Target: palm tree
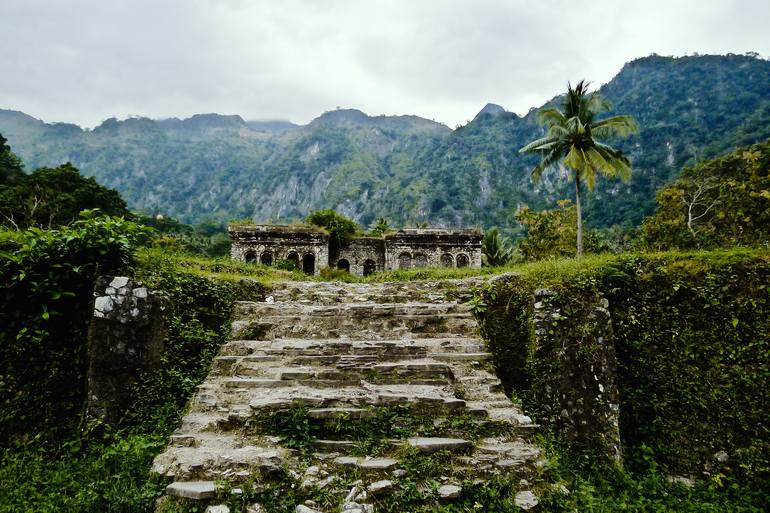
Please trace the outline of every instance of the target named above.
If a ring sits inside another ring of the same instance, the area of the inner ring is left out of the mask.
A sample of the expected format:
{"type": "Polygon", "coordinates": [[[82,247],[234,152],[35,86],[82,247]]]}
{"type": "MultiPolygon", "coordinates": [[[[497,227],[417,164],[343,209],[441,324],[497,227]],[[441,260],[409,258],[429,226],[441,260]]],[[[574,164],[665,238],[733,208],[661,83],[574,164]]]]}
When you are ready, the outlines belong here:
{"type": "Polygon", "coordinates": [[[622,115],[611,116],[600,120],[595,119],[598,114],[609,110],[610,105],[596,93],[588,93],[589,84],[581,80],[574,88],[568,83],[568,90],[561,109],[551,107],[542,109],[538,113],[539,122],[547,128],[546,136],[531,142],[522,148],[519,152],[539,154],[542,161],[532,170],[532,178],[537,182],[545,169],[563,164],[570,169],[574,178],[577,215],[577,255],[583,256],[583,241],[581,195],[581,183],[584,179],[589,189],[593,188],[598,173],[611,178],[619,177],[626,182],[630,178],[631,170],[629,159],[619,150],[599,141],[611,137],[624,137],[638,130],[633,117],[622,115]]]}
{"type": "Polygon", "coordinates": [[[498,228],[491,228],[485,232],[482,241],[482,260],[484,265],[491,266],[502,266],[509,262],[513,256],[513,252],[507,240],[499,232],[498,228]]]}

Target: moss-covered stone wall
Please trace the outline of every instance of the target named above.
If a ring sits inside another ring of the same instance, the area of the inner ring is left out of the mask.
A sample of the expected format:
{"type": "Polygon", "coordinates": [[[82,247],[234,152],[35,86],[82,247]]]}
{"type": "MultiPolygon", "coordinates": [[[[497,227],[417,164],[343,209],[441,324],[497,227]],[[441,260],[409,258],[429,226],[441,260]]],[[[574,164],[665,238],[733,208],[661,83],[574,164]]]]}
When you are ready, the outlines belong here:
{"type": "Polygon", "coordinates": [[[586,402],[604,400],[608,413],[616,398],[619,405],[619,432],[624,462],[633,469],[654,463],[674,474],[718,480],[729,477],[767,488],[770,481],[770,415],[770,296],[770,254],[758,250],[685,254],[675,253],[594,258],[565,264],[543,263],[524,268],[521,274],[491,281],[478,291],[474,303],[484,336],[495,356],[501,377],[512,392],[521,396],[530,412],[562,441],[579,450],[600,449],[607,455],[611,418],[586,402]],[[547,287],[550,314],[537,313],[535,290],[547,287]],[[575,413],[582,394],[582,414],[577,418],[563,405],[571,401],[575,413]],[[601,382],[614,376],[617,392],[601,382]],[[601,322],[596,305],[608,312],[606,322],[601,322]],[[591,393],[591,378],[596,375],[595,387],[591,393]],[[559,314],[555,323],[552,314],[557,309],[559,314]]]}

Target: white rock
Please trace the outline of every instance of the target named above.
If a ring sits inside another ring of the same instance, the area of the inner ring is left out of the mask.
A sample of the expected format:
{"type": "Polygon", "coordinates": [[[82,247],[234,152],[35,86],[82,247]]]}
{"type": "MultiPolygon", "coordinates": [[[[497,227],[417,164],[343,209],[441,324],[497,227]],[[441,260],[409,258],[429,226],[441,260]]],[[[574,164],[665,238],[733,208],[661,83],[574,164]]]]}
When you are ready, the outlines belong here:
{"type": "Polygon", "coordinates": [[[452,485],[444,485],[438,488],[438,492],[440,499],[450,499],[459,497],[462,490],[460,486],[452,485]]]}
{"type": "Polygon", "coordinates": [[[124,287],[128,282],[129,278],[127,277],[115,277],[109,285],[109,286],[117,289],[118,288],[124,287]]]}
{"type": "Polygon", "coordinates": [[[389,480],[381,480],[370,484],[367,489],[373,495],[377,495],[377,494],[385,492],[389,490],[393,487],[393,483],[389,480]]]}
{"type": "Polygon", "coordinates": [[[224,504],[219,504],[221,505],[212,505],[207,507],[205,511],[205,513],[230,513],[230,510],[228,506],[224,504]]]}
{"type": "Polygon", "coordinates": [[[521,509],[528,510],[536,506],[539,502],[536,496],[530,491],[521,491],[516,494],[515,499],[515,504],[521,508],[521,509]]]}
{"type": "Polygon", "coordinates": [[[265,511],[263,507],[258,503],[256,503],[249,505],[246,509],[246,513],[265,513],[265,511]]]}
{"type": "Polygon", "coordinates": [[[297,505],[295,511],[295,513],[318,513],[317,511],[310,508],[304,505],[297,505]]]}

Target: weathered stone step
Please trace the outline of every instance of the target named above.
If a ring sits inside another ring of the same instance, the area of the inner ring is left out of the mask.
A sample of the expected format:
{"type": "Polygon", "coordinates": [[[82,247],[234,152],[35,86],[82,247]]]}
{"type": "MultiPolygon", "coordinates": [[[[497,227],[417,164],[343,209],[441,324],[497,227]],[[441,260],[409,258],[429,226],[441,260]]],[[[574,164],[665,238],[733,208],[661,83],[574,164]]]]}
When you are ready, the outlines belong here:
{"type": "Polygon", "coordinates": [[[426,281],[370,283],[300,282],[289,282],[274,284],[272,290],[266,294],[272,296],[274,301],[305,301],[316,304],[330,304],[342,302],[352,303],[374,301],[387,303],[419,300],[425,302],[445,302],[450,299],[463,301],[470,299],[473,287],[482,283],[485,278],[477,277],[470,278],[426,281]]]}
{"type": "Polygon", "coordinates": [[[347,467],[356,467],[363,470],[382,471],[387,471],[395,469],[399,466],[398,460],[387,458],[368,458],[345,456],[341,456],[334,459],[334,463],[340,466],[347,467]]]}
{"type": "Polygon", "coordinates": [[[422,437],[408,438],[407,443],[412,447],[423,453],[428,454],[441,451],[460,452],[466,452],[473,448],[473,443],[467,440],[456,438],[442,438],[422,437]]]}
{"type": "Polygon", "coordinates": [[[372,302],[364,303],[329,305],[305,304],[292,302],[282,303],[276,303],[236,301],[234,311],[234,319],[290,318],[296,317],[307,318],[343,317],[364,318],[406,316],[440,316],[449,314],[468,316],[472,315],[469,305],[448,302],[442,303],[421,303],[417,302],[403,303],[376,303],[372,302]]]}
{"type": "Polygon", "coordinates": [[[484,345],[477,338],[461,337],[433,337],[431,338],[409,338],[393,340],[315,339],[303,339],[281,338],[270,340],[234,340],[222,345],[219,358],[239,356],[253,358],[253,361],[271,361],[271,359],[306,356],[309,363],[315,358],[340,358],[348,356],[357,356],[398,357],[408,355],[421,356],[440,353],[484,353],[484,345]]]}
{"type": "Polygon", "coordinates": [[[283,458],[286,454],[286,450],[276,447],[269,447],[249,444],[249,440],[243,440],[227,434],[220,433],[213,437],[210,432],[200,435],[189,436],[181,444],[179,438],[154,460],[152,469],[156,474],[182,481],[213,480],[225,478],[239,472],[242,477],[276,473],[280,470],[283,458]]]}
{"type": "Polygon", "coordinates": [[[235,320],[232,326],[233,338],[245,338],[269,340],[280,338],[292,338],[323,339],[344,337],[374,340],[406,338],[410,337],[419,338],[433,337],[448,333],[464,336],[474,335],[478,327],[474,317],[464,314],[434,315],[405,315],[386,317],[366,317],[358,318],[346,316],[332,317],[264,317],[257,320],[235,320]]]}

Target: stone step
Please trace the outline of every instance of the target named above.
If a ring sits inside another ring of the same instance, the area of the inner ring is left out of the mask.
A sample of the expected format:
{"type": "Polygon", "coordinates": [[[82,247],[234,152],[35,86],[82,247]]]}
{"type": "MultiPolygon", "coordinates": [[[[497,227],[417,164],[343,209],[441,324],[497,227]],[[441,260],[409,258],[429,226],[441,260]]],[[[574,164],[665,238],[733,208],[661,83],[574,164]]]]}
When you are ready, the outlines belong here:
{"type": "Polygon", "coordinates": [[[362,470],[381,471],[391,471],[399,466],[398,460],[387,458],[368,458],[345,456],[341,456],[334,459],[334,463],[343,467],[355,467],[362,470]]]}
{"type": "Polygon", "coordinates": [[[451,299],[465,301],[470,299],[474,287],[485,281],[481,276],[462,279],[404,282],[367,283],[304,282],[290,282],[274,284],[272,290],[265,295],[272,296],[274,301],[287,301],[306,302],[316,304],[331,304],[343,302],[352,303],[374,301],[388,303],[418,300],[424,302],[444,302],[451,299]]]}
{"type": "Polygon", "coordinates": [[[421,355],[445,353],[484,353],[484,345],[477,338],[461,337],[432,337],[430,338],[409,338],[394,340],[381,340],[319,339],[302,339],[280,338],[272,340],[234,340],[222,345],[219,358],[230,356],[250,357],[257,361],[271,361],[270,358],[305,357],[317,357],[340,358],[346,356],[360,356],[399,357],[405,355],[421,355]]]}
{"type": "Polygon", "coordinates": [[[315,319],[321,317],[341,317],[366,318],[404,316],[440,316],[453,314],[457,315],[472,316],[470,305],[447,302],[441,303],[421,303],[417,302],[401,303],[378,303],[372,302],[362,303],[331,305],[303,304],[294,302],[276,303],[241,301],[237,301],[234,306],[234,319],[286,318],[298,317],[315,319]]]}
{"type": "Polygon", "coordinates": [[[465,452],[473,449],[473,443],[467,440],[456,438],[443,438],[421,437],[407,439],[407,444],[416,449],[421,453],[428,454],[441,451],[460,452],[465,452]]]}
{"type": "Polygon", "coordinates": [[[156,474],[182,481],[218,480],[233,476],[237,473],[242,476],[251,476],[268,475],[279,471],[287,451],[279,447],[255,445],[247,439],[241,439],[227,433],[205,433],[197,435],[189,435],[184,439],[176,438],[173,444],[169,445],[164,452],[157,456],[153,461],[152,470],[156,474]]]}
{"type": "Polygon", "coordinates": [[[435,316],[407,315],[378,318],[355,318],[344,316],[329,318],[285,317],[264,317],[257,320],[235,320],[232,325],[232,338],[247,338],[268,340],[282,338],[324,339],[345,337],[372,340],[407,338],[427,338],[450,334],[468,337],[476,333],[478,326],[474,318],[467,315],[455,314],[435,316]]]}

